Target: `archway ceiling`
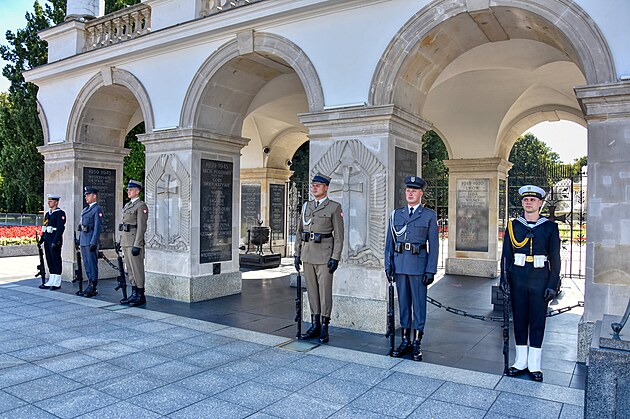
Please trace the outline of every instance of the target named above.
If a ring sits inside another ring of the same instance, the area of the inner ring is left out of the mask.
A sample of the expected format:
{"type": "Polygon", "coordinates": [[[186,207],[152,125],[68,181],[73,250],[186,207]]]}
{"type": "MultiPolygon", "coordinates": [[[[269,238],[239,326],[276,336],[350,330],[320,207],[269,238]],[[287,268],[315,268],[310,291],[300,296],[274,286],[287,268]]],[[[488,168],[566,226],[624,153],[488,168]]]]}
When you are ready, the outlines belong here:
{"type": "Polygon", "coordinates": [[[494,8],[476,13],[462,13],[443,22],[421,39],[410,51],[398,74],[394,91],[394,102],[399,106],[431,122],[446,142],[451,154],[450,158],[468,158],[495,157],[505,148],[501,143],[516,140],[511,128],[523,120],[542,122],[549,113],[555,109],[570,113],[580,111],[572,87],[585,84],[585,79],[577,64],[576,55],[564,37],[553,25],[541,18],[526,11],[504,8],[494,8]]]}
{"type": "Polygon", "coordinates": [[[89,143],[117,147],[124,147],[124,138],[129,129],[134,117],[140,109],[139,104],[132,92],[124,86],[112,85],[101,88],[89,98],[85,106],[80,122],[78,134],[78,142],[89,143]]]}

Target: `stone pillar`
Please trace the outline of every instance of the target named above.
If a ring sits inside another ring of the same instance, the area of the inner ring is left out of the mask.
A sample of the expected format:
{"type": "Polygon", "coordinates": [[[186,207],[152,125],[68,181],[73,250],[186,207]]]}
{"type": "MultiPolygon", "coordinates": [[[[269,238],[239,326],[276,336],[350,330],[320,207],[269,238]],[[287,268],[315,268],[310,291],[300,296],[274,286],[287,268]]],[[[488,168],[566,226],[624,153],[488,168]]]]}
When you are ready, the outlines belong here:
{"type": "Polygon", "coordinates": [[[170,129],[137,136],[146,147],[146,165],[145,196],[149,211],[149,219],[146,237],[146,291],[148,295],[188,302],[201,301],[241,292],[241,275],[239,271],[238,247],[239,241],[240,170],[240,151],[249,140],[239,137],[231,137],[197,129],[170,129]]]}
{"type": "MultiPolygon", "coordinates": [[[[419,174],[421,166],[421,137],[431,127],[422,120],[392,105],[376,107],[356,107],[330,110],[301,115],[300,120],[309,129],[310,149],[310,174],[321,172],[332,177],[329,192],[330,198],[341,203],[344,216],[345,236],[341,264],[334,276],[332,325],[379,333],[383,333],[386,329],[387,295],[387,281],[383,269],[384,248],[388,216],[395,204],[395,185],[404,188],[404,175],[419,174]],[[397,151],[405,156],[404,163],[396,164],[397,151]]],[[[305,321],[311,318],[305,313],[305,321]]]]}
{"type": "Polygon", "coordinates": [[[92,19],[96,17],[103,16],[105,11],[105,0],[67,0],[66,16],[64,20],[81,19],[92,19]]]}
{"type": "MultiPolygon", "coordinates": [[[[62,248],[62,278],[66,281],[72,281],[76,262],[74,243],[74,234],[80,221],[80,215],[85,202],[83,197],[84,175],[84,168],[115,170],[115,179],[110,180],[115,186],[113,196],[109,194],[99,194],[98,202],[104,206],[107,199],[107,207],[112,210],[107,221],[112,230],[117,233],[116,226],[120,223],[123,198],[123,165],[124,157],[129,153],[128,149],[82,143],[74,143],[62,142],[38,147],[38,151],[44,156],[44,194],[56,193],[62,196],[58,206],[66,212],[66,227],[63,238],[64,244],[62,248]]],[[[116,272],[103,261],[99,259],[99,277],[107,278],[116,276],[116,272]]],[[[100,242],[110,249],[114,248],[113,243],[109,238],[106,243],[100,242]]],[[[114,257],[113,251],[107,251],[109,256],[114,257]]],[[[98,189],[101,185],[95,184],[93,185],[98,189]]],[[[47,210],[47,204],[43,210],[47,210]]],[[[111,238],[112,234],[106,236],[111,238]]]]}
{"type": "Polygon", "coordinates": [[[588,138],[587,241],[585,291],[585,308],[579,329],[578,352],[578,361],[585,362],[588,356],[588,350],[595,322],[602,319],[604,314],[621,315],[630,296],[630,205],[630,81],[616,83],[581,87],[576,89],[577,98],[587,119],[588,138]]]}
{"type": "Polygon", "coordinates": [[[451,274],[476,276],[493,278],[497,276],[498,264],[500,258],[499,231],[504,227],[498,224],[501,217],[499,211],[500,186],[503,185],[502,191],[506,190],[505,183],[511,163],[501,158],[483,158],[481,159],[470,159],[448,160],[444,162],[449,169],[449,195],[448,224],[449,232],[448,255],[446,262],[446,273],[451,274]]]}
{"type": "MultiPolygon", "coordinates": [[[[241,182],[241,188],[251,188],[254,193],[259,190],[260,205],[258,209],[258,216],[263,222],[263,226],[272,227],[271,245],[273,252],[286,256],[287,229],[288,185],[288,181],[293,172],[286,169],[264,168],[253,168],[251,169],[242,169],[240,174],[241,182]],[[271,198],[278,198],[281,191],[284,190],[284,205],[272,205],[271,198]],[[278,229],[282,224],[282,230],[278,229]]],[[[247,230],[253,226],[256,220],[251,221],[254,214],[253,208],[245,208],[241,204],[240,211],[241,215],[240,220],[241,224],[240,235],[242,244],[247,242],[247,230]]],[[[264,245],[264,253],[270,253],[268,245],[264,245]]],[[[242,196],[240,205],[247,197],[242,196]]]]}

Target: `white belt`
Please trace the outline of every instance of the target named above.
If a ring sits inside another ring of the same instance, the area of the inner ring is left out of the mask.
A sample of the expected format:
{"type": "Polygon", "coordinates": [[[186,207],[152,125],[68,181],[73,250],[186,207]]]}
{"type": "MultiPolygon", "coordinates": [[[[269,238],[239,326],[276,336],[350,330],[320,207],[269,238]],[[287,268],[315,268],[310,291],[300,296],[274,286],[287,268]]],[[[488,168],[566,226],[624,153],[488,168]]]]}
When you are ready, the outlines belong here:
{"type": "Polygon", "coordinates": [[[52,233],[52,232],[57,230],[57,228],[50,226],[42,226],[42,233],[52,233]]]}
{"type": "Polygon", "coordinates": [[[533,263],[535,268],[543,268],[546,261],[548,261],[548,257],[545,255],[528,255],[521,253],[514,253],[514,265],[519,266],[525,266],[525,263],[533,263]]]}

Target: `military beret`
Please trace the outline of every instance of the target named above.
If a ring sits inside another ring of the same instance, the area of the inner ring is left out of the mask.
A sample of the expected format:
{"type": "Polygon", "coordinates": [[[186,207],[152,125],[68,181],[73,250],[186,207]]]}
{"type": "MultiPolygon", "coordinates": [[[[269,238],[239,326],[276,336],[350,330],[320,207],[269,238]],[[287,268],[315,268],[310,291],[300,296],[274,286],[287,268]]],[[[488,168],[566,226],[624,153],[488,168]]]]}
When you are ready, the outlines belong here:
{"type": "Polygon", "coordinates": [[[423,189],[426,185],[426,181],[421,178],[417,176],[407,176],[405,179],[405,184],[407,188],[419,189],[423,189]]]}
{"type": "Polygon", "coordinates": [[[330,184],[331,178],[331,177],[324,175],[321,173],[319,172],[313,177],[312,182],[315,182],[324,184],[328,186],[330,184]]]}
{"type": "Polygon", "coordinates": [[[546,193],[542,188],[532,185],[526,185],[519,188],[519,194],[523,197],[533,196],[542,199],[545,197],[546,193]]]}
{"type": "Polygon", "coordinates": [[[135,188],[142,189],[142,183],[139,181],[134,180],[130,179],[127,186],[128,190],[130,188],[135,188]]]}
{"type": "Polygon", "coordinates": [[[96,188],[92,187],[85,187],[84,190],[84,195],[91,194],[98,194],[98,190],[96,188]]]}

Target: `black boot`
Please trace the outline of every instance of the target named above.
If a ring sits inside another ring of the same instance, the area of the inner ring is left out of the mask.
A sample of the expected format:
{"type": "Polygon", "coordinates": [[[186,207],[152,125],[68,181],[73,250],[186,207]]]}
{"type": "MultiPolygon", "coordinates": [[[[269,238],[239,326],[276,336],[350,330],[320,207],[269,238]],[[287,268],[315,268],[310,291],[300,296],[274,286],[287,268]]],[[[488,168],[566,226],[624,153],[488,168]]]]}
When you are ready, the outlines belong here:
{"type": "Polygon", "coordinates": [[[392,357],[401,357],[410,352],[412,348],[410,338],[410,329],[403,328],[401,331],[401,335],[402,341],[398,348],[392,352],[392,357]]]}
{"type": "Polygon", "coordinates": [[[318,314],[311,314],[312,322],[311,326],[306,332],[299,337],[302,339],[310,339],[315,338],[320,336],[321,329],[320,320],[320,315],[318,314]]]}
{"type": "Polygon", "coordinates": [[[132,294],[125,299],[121,299],[119,303],[122,305],[127,305],[131,302],[130,301],[134,300],[137,294],[137,288],[136,286],[132,286],[132,294]]]}
{"type": "Polygon", "coordinates": [[[133,300],[129,300],[129,306],[132,307],[146,304],[146,300],[144,292],[144,288],[139,288],[138,286],[136,296],[133,300]]]}
{"type": "Polygon", "coordinates": [[[322,316],[322,325],[319,340],[320,343],[328,343],[329,339],[329,335],[328,330],[329,329],[330,317],[322,316]]]}
{"type": "Polygon", "coordinates": [[[415,332],[413,344],[413,360],[416,361],[422,361],[422,353],[421,342],[423,335],[423,331],[415,330],[415,332]]]}
{"type": "Polygon", "coordinates": [[[87,289],[84,291],[83,296],[89,298],[90,298],[97,295],[98,294],[97,287],[97,281],[95,280],[93,281],[89,281],[89,285],[87,289]]]}

